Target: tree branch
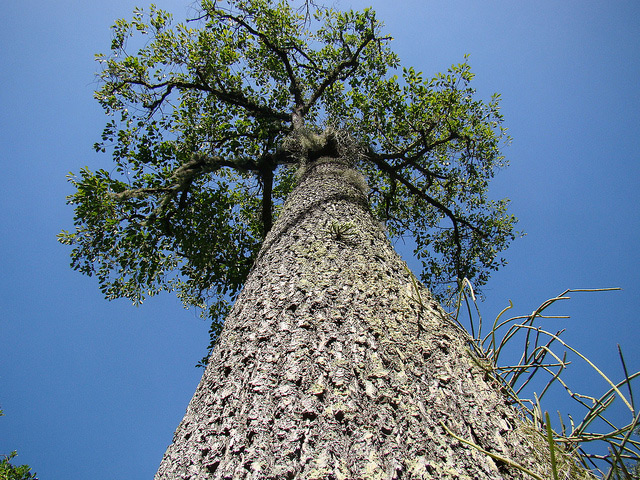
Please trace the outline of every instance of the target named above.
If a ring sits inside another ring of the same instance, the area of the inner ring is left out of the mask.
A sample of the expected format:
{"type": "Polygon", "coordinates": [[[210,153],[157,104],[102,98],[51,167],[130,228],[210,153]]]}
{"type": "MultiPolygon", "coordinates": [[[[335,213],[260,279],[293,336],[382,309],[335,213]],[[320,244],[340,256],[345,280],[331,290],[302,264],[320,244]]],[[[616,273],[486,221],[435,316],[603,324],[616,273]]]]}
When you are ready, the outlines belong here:
{"type": "Polygon", "coordinates": [[[299,81],[294,72],[290,62],[289,57],[285,50],[278,47],[271,41],[267,35],[256,30],[242,19],[238,17],[228,14],[224,14],[219,16],[224,19],[228,19],[233,21],[244,28],[253,35],[259,38],[262,43],[277,56],[279,57],[286,71],[290,81],[290,85],[289,89],[294,98],[295,106],[303,106],[304,102],[302,95],[302,89],[300,88],[299,81]]]}
{"type": "Polygon", "coordinates": [[[393,180],[402,184],[412,193],[440,211],[452,222],[454,237],[454,241],[456,245],[456,272],[459,279],[463,279],[463,274],[460,262],[462,254],[462,245],[461,241],[460,224],[475,231],[480,231],[477,227],[470,223],[466,220],[457,216],[449,208],[423,191],[397,172],[395,168],[384,161],[384,157],[371,152],[368,157],[377,167],[384,172],[393,180]]]}
{"type": "Polygon", "coordinates": [[[417,140],[401,150],[393,154],[389,153],[377,154],[379,153],[369,153],[370,156],[382,161],[400,159],[405,160],[401,163],[396,165],[387,164],[389,168],[393,170],[396,174],[400,175],[399,173],[403,168],[410,167],[426,177],[430,187],[434,183],[434,179],[443,180],[449,180],[449,176],[440,174],[423,167],[417,161],[424,155],[438,146],[449,142],[460,137],[456,132],[452,132],[448,137],[436,141],[426,146],[414,154],[407,157],[408,153],[422,142],[426,140],[423,134],[423,138],[417,140]]]}
{"type": "Polygon", "coordinates": [[[262,210],[261,214],[262,224],[262,233],[264,239],[272,227],[272,205],[273,175],[273,170],[269,168],[265,168],[262,172],[261,177],[263,185],[262,204],[262,210]]]}
{"type": "Polygon", "coordinates": [[[371,41],[375,39],[375,35],[372,33],[366,36],[364,40],[361,44],[348,60],[346,60],[340,63],[335,67],[311,96],[304,106],[301,113],[306,114],[320,97],[323,95],[324,91],[339,79],[344,70],[357,66],[359,62],[359,57],[362,52],[371,41]]]}
{"type": "Polygon", "coordinates": [[[144,80],[136,79],[122,80],[121,84],[129,84],[142,86],[151,90],[166,89],[158,100],[147,106],[151,110],[155,110],[160,104],[170,93],[172,89],[177,88],[186,90],[191,89],[210,93],[223,102],[243,108],[257,117],[264,118],[270,118],[283,121],[290,121],[290,115],[275,111],[267,106],[257,104],[249,99],[240,92],[230,92],[214,89],[208,85],[172,79],[158,84],[152,84],[144,80]]]}
{"type": "MultiPolygon", "coordinates": [[[[164,187],[158,187],[131,189],[116,193],[110,193],[109,196],[117,201],[125,201],[134,198],[142,198],[150,195],[163,194],[162,198],[157,206],[148,218],[150,220],[163,214],[170,202],[174,198],[181,192],[187,192],[191,184],[198,176],[219,170],[220,168],[227,167],[242,171],[254,171],[260,169],[254,160],[248,159],[238,159],[228,160],[221,157],[209,157],[201,153],[195,153],[190,160],[176,169],[167,180],[168,185],[164,187]]],[[[186,197],[180,202],[184,204],[186,197]]]]}
{"type": "Polygon", "coordinates": [[[419,139],[399,152],[394,154],[379,154],[380,157],[388,160],[401,159],[405,160],[403,163],[395,167],[398,170],[410,164],[438,146],[445,144],[460,137],[457,132],[452,132],[446,137],[426,145],[420,150],[414,154],[408,157],[405,156],[414,148],[424,141],[424,139],[419,139]]]}
{"type": "Polygon", "coordinates": [[[174,191],[174,187],[157,187],[155,188],[146,188],[128,189],[121,192],[110,192],[108,193],[111,198],[117,201],[125,201],[134,198],[141,198],[145,197],[149,195],[160,194],[167,194],[174,191]]]}

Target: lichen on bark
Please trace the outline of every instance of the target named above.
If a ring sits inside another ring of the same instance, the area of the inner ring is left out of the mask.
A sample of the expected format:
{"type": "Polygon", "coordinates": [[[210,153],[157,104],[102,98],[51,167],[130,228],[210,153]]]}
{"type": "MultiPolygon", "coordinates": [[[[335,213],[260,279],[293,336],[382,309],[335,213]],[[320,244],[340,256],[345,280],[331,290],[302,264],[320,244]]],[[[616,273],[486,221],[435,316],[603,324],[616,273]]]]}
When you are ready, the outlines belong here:
{"type": "Polygon", "coordinates": [[[322,158],[306,163],[304,171],[263,244],[253,268],[227,320],[202,379],[156,475],[156,480],[191,479],[420,479],[435,478],[477,479],[528,478],[522,473],[452,438],[442,426],[488,450],[546,476],[551,471],[533,452],[539,445],[532,434],[524,431],[517,413],[470,355],[467,334],[453,323],[433,298],[416,280],[393,248],[378,221],[371,215],[360,175],[346,158],[322,158]],[[336,235],[335,225],[349,225],[348,234],[336,235]]]}

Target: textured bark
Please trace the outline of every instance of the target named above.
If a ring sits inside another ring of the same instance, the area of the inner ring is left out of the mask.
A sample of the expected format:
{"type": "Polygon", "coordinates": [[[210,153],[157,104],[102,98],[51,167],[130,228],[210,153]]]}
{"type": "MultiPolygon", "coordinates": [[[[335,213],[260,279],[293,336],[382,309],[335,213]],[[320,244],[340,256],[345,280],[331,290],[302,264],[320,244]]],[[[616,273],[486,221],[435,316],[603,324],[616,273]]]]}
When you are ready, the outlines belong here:
{"type": "Polygon", "coordinates": [[[529,478],[517,470],[451,437],[442,426],[443,422],[451,431],[498,455],[510,459],[550,478],[535,434],[525,433],[520,420],[472,357],[466,345],[467,336],[446,315],[423,287],[418,286],[367,207],[365,179],[344,162],[324,157],[308,166],[266,239],[254,267],[228,318],[202,379],[156,475],[155,479],[396,479],[449,478],[472,479],[529,478]]]}

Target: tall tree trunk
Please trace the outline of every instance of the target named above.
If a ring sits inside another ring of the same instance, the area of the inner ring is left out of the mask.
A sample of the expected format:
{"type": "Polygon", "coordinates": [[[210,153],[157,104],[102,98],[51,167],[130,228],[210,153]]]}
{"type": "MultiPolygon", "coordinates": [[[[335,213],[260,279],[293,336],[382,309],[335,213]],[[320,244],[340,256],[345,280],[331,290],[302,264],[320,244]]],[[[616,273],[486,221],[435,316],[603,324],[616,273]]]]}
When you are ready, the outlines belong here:
{"type": "Polygon", "coordinates": [[[253,269],[230,314],[201,381],[157,473],[155,479],[369,479],[446,478],[477,479],[530,478],[518,470],[454,439],[441,425],[489,451],[551,477],[536,451],[534,436],[524,432],[516,413],[474,360],[466,345],[467,335],[451,321],[423,287],[417,285],[368,208],[366,181],[343,160],[324,158],[309,163],[263,245],[253,269]]]}

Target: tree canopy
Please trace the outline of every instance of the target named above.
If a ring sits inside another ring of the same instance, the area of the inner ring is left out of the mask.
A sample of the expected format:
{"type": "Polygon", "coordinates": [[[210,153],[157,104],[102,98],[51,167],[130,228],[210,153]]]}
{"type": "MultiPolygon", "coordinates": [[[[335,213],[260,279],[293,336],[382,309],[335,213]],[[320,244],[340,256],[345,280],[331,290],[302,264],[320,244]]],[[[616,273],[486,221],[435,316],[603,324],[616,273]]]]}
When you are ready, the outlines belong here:
{"type": "Polygon", "coordinates": [[[500,255],[514,237],[515,218],[507,212],[507,200],[489,200],[488,185],[495,172],[506,165],[500,149],[507,139],[497,93],[487,102],[478,99],[470,83],[474,77],[467,60],[429,78],[411,67],[403,67],[373,9],[343,12],[324,7],[273,0],[202,0],[199,17],[172,27],[172,16],[152,5],[146,12],[136,8],[131,19],[115,21],[110,55],[99,54],[101,88],[94,94],[109,117],[96,151],[111,151],[115,167],[94,171],[85,168],[69,177],[76,190],[67,200],[75,207],[75,232],[62,231],[59,241],[73,246],[72,266],[83,273],[96,276],[107,299],[126,297],[137,303],[161,291],[175,291],[186,306],[198,306],[213,320],[212,336],[217,332],[230,303],[243,284],[262,241],[294,183],[296,169],[306,161],[335,152],[347,137],[359,169],[368,179],[372,212],[386,224],[390,237],[411,237],[422,266],[421,279],[437,295],[445,299],[466,276],[480,287],[505,260],[500,255]]]}

